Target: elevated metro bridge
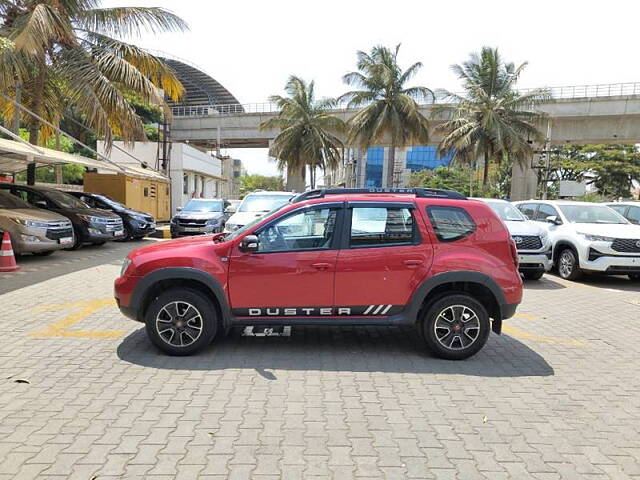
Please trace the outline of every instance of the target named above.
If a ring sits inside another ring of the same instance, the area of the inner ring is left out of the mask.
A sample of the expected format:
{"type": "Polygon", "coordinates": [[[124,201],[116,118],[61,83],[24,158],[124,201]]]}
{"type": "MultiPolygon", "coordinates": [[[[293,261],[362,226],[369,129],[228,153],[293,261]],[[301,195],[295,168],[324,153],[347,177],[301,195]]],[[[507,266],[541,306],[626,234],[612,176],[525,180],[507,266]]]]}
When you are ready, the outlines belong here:
{"type": "MultiPolygon", "coordinates": [[[[640,83],[625,83],[558,87],[549,88],[552,99],[539,107],[546,112],[551,120],[550,143],[555,145],[569,143],[640,143],[640,83]]],[[[277,107],[269,103],[242,104],[236,103],[223,104],[177,105],[172,106],[173,118],[171,128],[171,138],[175,141],[184,141],[210,147],[220,142],[221,146],[232,148],[269,147],[269,142],[278,134],[277,130],[260,130],[260,124],[277,113],[277,107]]],[[[355,109],[338,109],[334,112],[345,120],[354,115],[355,109]]],[[[432,103],[421,106],[423,113],[430,119],[432,103]]],[[[438,143],[441,138],[434,132],[431,143],[438,143]]],[[[431,123],[434,127],[444,120],[435,118],[431,123]]],[[[445,103],[447,99],[440,97],[434,103],[445,103]]],[[[547,132],[546,124],[540,130],[547,132]]]]}

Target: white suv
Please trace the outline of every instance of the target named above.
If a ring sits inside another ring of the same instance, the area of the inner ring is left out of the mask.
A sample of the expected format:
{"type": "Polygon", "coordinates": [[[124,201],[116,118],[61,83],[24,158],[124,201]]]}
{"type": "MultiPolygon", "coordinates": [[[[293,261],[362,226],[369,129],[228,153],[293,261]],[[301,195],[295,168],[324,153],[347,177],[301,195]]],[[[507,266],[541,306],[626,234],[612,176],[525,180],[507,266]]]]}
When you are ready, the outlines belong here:
{"type": "Polygon", "coordinates": [[[625,218],[607,206],[593,203],[569,201],[547,201],[531,200],[514,203],[525,216],[547,229],[553,246],[553,259],[560,276],[565,279],[574,280],[580,276],[582,271],[607,274],[627,275],[633,280],[640,280],[640,226],[630,224],[625,218]]]}
{"type": "Polygon", "coordinates": [[[257,191],[246,195],[235,212],[226,222],[224,232],[230,233],[262,217],[269,212],[286,204],[296,194],[289,192],[261,191],[257,191]]]}

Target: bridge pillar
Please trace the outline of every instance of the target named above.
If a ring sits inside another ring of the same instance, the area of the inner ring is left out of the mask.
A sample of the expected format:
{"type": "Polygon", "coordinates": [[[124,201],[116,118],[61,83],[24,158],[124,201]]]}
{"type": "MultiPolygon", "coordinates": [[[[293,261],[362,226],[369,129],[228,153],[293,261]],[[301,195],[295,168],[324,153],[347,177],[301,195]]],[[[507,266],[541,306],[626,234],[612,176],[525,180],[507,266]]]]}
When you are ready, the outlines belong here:
{"type": "Polygon", "coordinates": [[[513,201],[533,199],[536,198],[537,182],[537,172],[531,168],[531,160],[527,159],[526,161],[513,163],[512,174],[510,200],[513,201]]]}

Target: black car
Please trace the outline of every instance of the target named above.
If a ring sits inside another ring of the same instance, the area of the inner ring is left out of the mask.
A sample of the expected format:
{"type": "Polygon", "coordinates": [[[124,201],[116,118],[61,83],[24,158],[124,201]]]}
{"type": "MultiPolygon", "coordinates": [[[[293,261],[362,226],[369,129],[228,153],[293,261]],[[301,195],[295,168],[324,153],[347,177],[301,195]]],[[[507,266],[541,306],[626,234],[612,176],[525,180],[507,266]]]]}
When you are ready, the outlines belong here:
{"type": "Polygon", "coordinates": [[[46,209],[60,214],[71,220],[75,234],[74,244],[69,249],[77,249],[86,243],[100,245],[109,240],[123,239],[125,234],[122,220],[119,216],[103,210],[90,208],[76,197],[54,189],[49,188],[10,184],[0,184],[0,189],[8,191],[32,205],[36,207],[46,209]]]}
{"type": "Polygon", "coordinates": [[[154,217],[146,213],[131,209],[105,195],[101,194],[82,192],[67,192],[82,201],[90,207],[110,211],[116,214],[122,219],[125,233],[123,240],[139,239],[156,231],[156,225],[154,217]]]}
{"type": "Polygon", "coordinates": [[[225,213],[225,208],[229,205],[228,201],[221,199],[190,199],[183,208],[178,207],[178,213],[172,218],[170,223],[171,237],[176,238],[181,236],[205,234],[222,232],[229,214],[225,213]]]}

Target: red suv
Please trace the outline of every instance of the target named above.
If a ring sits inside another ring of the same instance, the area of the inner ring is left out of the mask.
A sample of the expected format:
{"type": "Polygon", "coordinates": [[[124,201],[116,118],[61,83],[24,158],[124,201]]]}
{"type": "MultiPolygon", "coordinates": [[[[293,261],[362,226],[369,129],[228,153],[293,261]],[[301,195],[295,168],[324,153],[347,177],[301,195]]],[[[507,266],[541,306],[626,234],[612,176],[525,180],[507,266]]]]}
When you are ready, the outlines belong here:
{"type": "Polygon", "coordinates": [[[115,282],[115,297],[123,314],[146,324],[147,335],[161,351],[174,355],[188,355],[208,346],[217,334],[227,332],[234,326],[272,327],[286,325],[417,325],[431,353],[446,359],[465,359],[482,349],[491,330],[500,334],[502,320],[512,316],[522,297],[522,284],[517,265],[517,252],[508,230],[488,205],[452,191],[425,189],[325,189],[302,193],[287,204],[229,234],[180,239],[134,250],[125,260],[120,277],[115,282]]]}

